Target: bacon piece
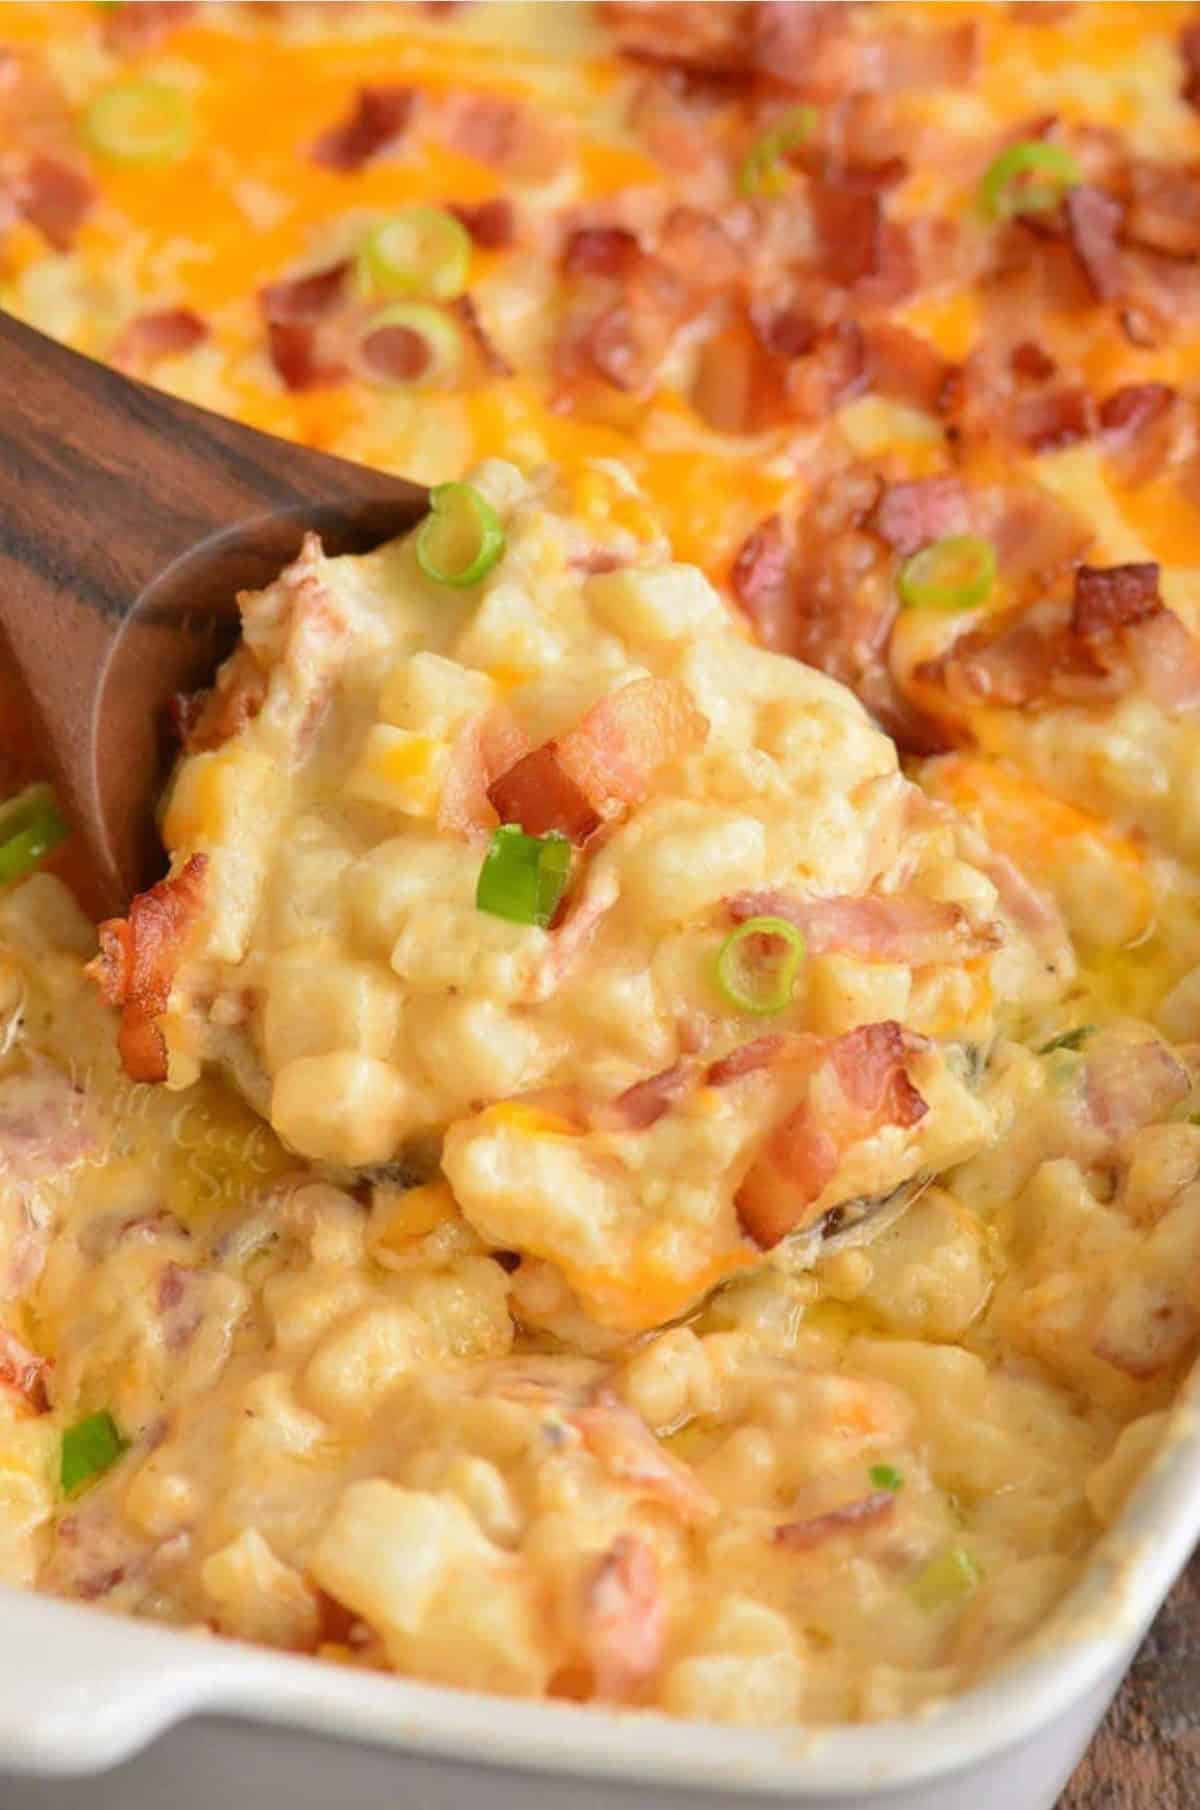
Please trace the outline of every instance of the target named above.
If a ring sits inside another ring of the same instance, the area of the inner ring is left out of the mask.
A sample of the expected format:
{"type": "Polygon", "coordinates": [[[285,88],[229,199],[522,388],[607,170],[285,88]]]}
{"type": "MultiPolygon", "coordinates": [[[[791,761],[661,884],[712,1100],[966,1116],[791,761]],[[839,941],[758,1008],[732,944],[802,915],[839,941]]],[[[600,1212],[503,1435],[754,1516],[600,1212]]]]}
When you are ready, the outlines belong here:
{"type": "Polygon", "coordinates": [[[512,202],[503,197],[495,197],[480,203],[451,203],[448,210],[465,226],[475,244],[484,250],[502,250],[510,248],[516,240],[516,215],[512,202]]]}
{"type": "Polygon", "coordinates": [[[606,1388],[572,1417],[585,1446],[608,1476],[637,1494],[659,1503],[688,1523],[711,1520],[719,1507],[710,1493],[689,1468],[666,1452],[644,1421],[606,1388]]]}
{"type": "Polygon", "coordinates": [[[28,159],[15,184],[15,203],[27,220],[38,229],[57,251],[70,251],[80,227],[95,203],[98,191],[91,177],[78,161],[70,157],[49,152],[34,152],[28,159]]]}
{"type": "Polygon", "coordinates": [[[734,560],[731,577],[731,584],[735,597],[745,610],[766,645],[771,646],[790,604],[789,557],[780,516],[774,513],[757,526],[743,543],[734,560]]]}
{"type": "Polygon", "coordinates": [[[99,925],[100,952],[87,970],[98,983],[104,1003],[122,1009],[117,1043],[125,1070],[134,1080],[155,1082],[167,1079],[167,1050],[157,1020],[166,1012],[175,975],[186,943],[204,909],[209,858],[204,854],[193,854],[179,872],[164,879],[132,900],[127,918],[107,920],[99,925]]]}
{"type": "Polygon", "coordinates": [[[667,1113],[673,1105],[694,1087],[695,1072],[690,1065],[680,1063],[632,1085],[601,1111],[601,1122],[607,1127],[634,1132],[648,1129],[667,1113]]]}
{"type": "Polygon", "coordinates": [[[908,1043],[902,1026],[891,1020],[859,1027],[824,1044],[824,1056],[815,1063],[804,1101],[773,1130],[736,1193],[735,1203],[743,1229],[764,1250],[773,1248],[786,1236],[812,1222],[814,1206],[836,1173],[844,1152],[888,1125],[908,1128],[925,1116],[928,1106],[907,1075],[908,1043]]]}
{"type": "Polygon", "coordinates": [[[971,20],[937,29],[920,31],[905,27],[868,35],[862,42],[856,87],[882,94],[900,94],[939,87],[966,88],[972,83],[978,60],[979,39],[978,26],[971,20]]]}
{"type": "Polygon", "coordinates": [[[871,520],[872,527],[901,556],[909,555],[931,542],[965,532],[969,524],[966,493],[959,479],[948,476],[936,476],[891,484],[886,487],[871,520]]]}
{"type": "Polygon", "coordinates": [[[567,237],[562,256],[562,266],[565,274],[573,277],[594,276],[624,278],[633,274],[643,255],[637,235],[629,229],[613,226],[594,226],[574,229],[567,237]]]}
{"type": "Polygon", "coordinates": [[[199,315],[187,308],[177,307],[144,312],[135,316],[126,326],[113,348],[111,355],[114,364],[129,366],[150,364],[163,357],[183,355],[209,338],[209,328],[199,315]]]}
{"type": "Polygon", "coordinates": [[[558,744],[559,764],[603,815],[611,815],[620,805],[632,809],[644,801],[658,772],[698,749],[706,741],[710,724],[693,702],[685,684],[676,679],[649,677],[632,681],[600,700],[558,744]]]}
{"type": "Polygon", "coordinates": [[[372,328],[360,338],[357,349],[360,361],[368,375],[377,380],[395,383],[415,381],[427,372],[434,359],[433,348],[423,334],[407,326],[393,322],[372,328]]]}
{"type": "Polygon", "coordinates": [[[1134,161],[1130,169],[1131,198],[1125,221],[1125,235],[1135,243],[1174,258],[1190,259],[1200,255],[1200,166],[1140,159],[1134,161]]]}
{"type": "Polygon", "coordinates": [[[1151,561],[1104,568],[1081,565],[1076,574],[1071,628],[1073,632],[1088,640],[1109,635],[1116,629],[1139,623],[1163,607],[1159,593],[1160,568],[1151,561]]]}
{"type": "Polygon", "coordinates": [[[50,1362],[30,1349],[8,1329],[0,1326],[0,1386],[20,1395],[36,1414],[48,1412],[50,1405],[47,1387],[47,1377],[51,1367],[50,1362]]]}
{"type": "Polygon", "coordinates": [[[489,834],[499,821],[488,795],[489,787],[523,757],[528,749],[528,738],[506,706],[498,705],[467,722],[453,744],[439,804],[438,827],[469,837],[489,834]]]}
{"type": "Polygon", "coordinates": [[[768,1033],[734,1049],[710,1065],[705,1078],[707,1085],[714,1087],[726,1085],[750,1073],[778,1066],[786,1057],[792,1042],[792,1035],[783,1033],[768,1033]]]}
{"type": "Polygon", "coordinates": [[[952,368],[929,341],[905,328],[888,321],[871,325],[866,334],[867,387],[878,394],[907,404],[931,414],[941,411],[952,368]]]}
{"type": "Polygon", "coordinates": [[[637,1534],[621,1533],[584,1578],[581,1611],[583,1648],[591,1664],[594,1696],[601,1701],[620,1703],[631,1701],[659,1669],[664,1655],[667,1629],[665,1608],[653,1551],[637,1534]]]}
{"type": "Polygon", "coordinates": [[[494,94],[464,92],[446,97],[439,119],[439,134],[452,149],[498,170],[518,182],[542,183],[556,175],[563,163],[567,148],[562,131],[552,120],[521,101],[494,94]]]}
{"type": "Polygon", "coordinates": [[[659,259],[685,283],[692,292],[703,295],[720,293],[739,280],[743,269],[743,255],[720,223],[713,215],[695,207],[675,206],[668,213],[659,230],[657,252],[659,259]]]}
{"type": "Polygon", "coordinates": [[[904,226],[885,218],[879,194],[849,183],[810,179],[809,192],[821,274],[840,287],[853,289],[866,301],[894,303],[909,295],[918,285],[910,236],[904,226]]]}
{"type": "Polygon", "coordinates": [[[1180,91],[1184,100],[1195,109],[1200,110],[1200,17],[1189,22],[1180,33],[1178,47],[1182,66],[1183,80],[1180,91]]]}
{"type": "Polygon", "coordinates": [[[1169,408],[1177,392],[1169,386],[1155,381],[1124,386],[1111,393],[1100,406],[1099,417],[1102,430],[1114,438],[1136,435],[1157,421],[1169,408]]]}
{"type": "Polygon", "coordinates": [[[557,743],[548,741],[524,756],[488,787],[487,797],[501,822],[520,826],[529,836],[560,832],[579,847],[599,828],[602,820],[599,811],[560,763],[557,743]]]}
{"type": "Polygon", "coordinates": [[[712,4],[710,0],[604,0],[596,9],[600,21],[613,33],[619,54],[638,60],[660,62],[723,76],[744,66],[748,52],[746,8],[739,4],[712,4]]]}
{"type": "Polygon", "coordinates": [[[138,0],[138,4],[122,4],[106,9],[102,27],[102,38],[106,47],[120,54],[133,54],[160,47],[172,33],[188,22],[198,11],[196,0],[138,0]]]}
{"type": "Polygon", "coordinates": [[[326,327],[345,299],[351,266],[347,259],[323,269],[268,284],[259,291],[259,305],[267,324],[269,355],[287,389],[302,390],[343,380],[349,374],[343,351],[326,327]]]}
{"type": "Polygon", "coordinates": [[[910,895],[874,895],[804,898],[777,890],[737,894],[727,902],[730,916],[738,924],[760,916],[778,917],[802,930],[811,953],[842,953],[861,960],[918,966],[963,962],[996,948],[1001,938],[996,926],[973,927],[960,904],[910,895]]]}
{"type": "Polygon", "coordinates": [[[365,86],[359,89],[351,112],[316,139],[309,149],[310,160],[324,167],[346,173],[360,170],[390,149],[406,132],[412,117],[416,96],[412,87],[391,86],[365,86]]]}
{"type": "Polygon", "coordinates": [[[1056,450],[1088,437],[1095,431],[1096,421],[1095,407],[1088,391],[1080,385],[1068,385],[1033,395],[1015,398],[1009,416],[1009,425],[1014,436],[1032,451],[1038,453],[1056,450]]]}
{"type": "Polygon", "coordinates": [[[250,649],[240,642],[234,653],[221,665],[212,689],[176,699],[176,719],[180,726],[183,745],[188,753],[218,748],[237,734],[261,711],[266,696],[267,678],[250,649]]]}
{"type": "Polygon", "coordinates": [[[1189,1070],[1167,1043],[1157,1038],[1101,1034],[1089,1040],[1086,1049],[1085,1080],[1086,1109],[1092,1125],[1114,1144],[1144,1126],[1160,1122],[1192,1091],[1189,1070]]]}
{"type": "Polygon", "coordinates": [[[1137,485],[1192,464],[1200,447],[1200,423],[1195,406],[1182,398],[1168,385],[1153,382],[1123,386],[1104,400],[1099,409],[1099,420],[1108,450],[1124,483],[1137,485]]]}
{"type": "Polygon", "coordinates": [[[1124,292],[1126,280],[1124,263],[1118,242],[1124,211],[1119,202],[1101,188],[1081,183],[1069,189],[1065,201],[1065,214],[1071,243],[1096,297],[1102,301],[1113,300],[1124,292]]]}
{"type": "Polygon", "coordinates": [[[829,1540],[864,1527],[878,1526],[891,1520],[896,1508],[895,1492],[885,1490],[873,1493],[808,1520],[781,1524],[775,1528],[772,1538],[775,1544],[793,1550],[811,1550],[826,1544],[829,1540]]]}
{"type": "Polygon", "coordinates": [[[1043,382],[1054,376],[1057,369],[1055,362],[1035,341],[1024,341],[1013,348],[1009,359],[1010,367],[1014,375],[1023,380],[1033,382],[1043,382]]]}

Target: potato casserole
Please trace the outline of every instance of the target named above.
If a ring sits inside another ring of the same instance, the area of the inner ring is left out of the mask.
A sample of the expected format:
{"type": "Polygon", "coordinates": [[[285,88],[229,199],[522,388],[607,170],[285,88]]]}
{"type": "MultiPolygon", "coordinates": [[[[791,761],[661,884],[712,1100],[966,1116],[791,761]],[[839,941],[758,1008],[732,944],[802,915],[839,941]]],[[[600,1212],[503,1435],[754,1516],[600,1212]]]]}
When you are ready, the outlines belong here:
{"type": "Polygon", "coordinates": [[[1158,1446],[1200,1334],[1200,17],[1177,5],[494,4],[6,6],[0,26],[0,303],[40,328],[193,401],[432,485],[430,513],[412,535],[364,557],[328,558],[315,535],[272,585],[240,598],[243,637],[207,692],[180,700],[160,826],[170,871],[96,932],[71,896],[72,848],[0,686],[0,1579],[207,1633],[460,1687],[748,1724],[879,1720],[960,1691],[1025,1640],[1062,1598],[1158,1446]]]}

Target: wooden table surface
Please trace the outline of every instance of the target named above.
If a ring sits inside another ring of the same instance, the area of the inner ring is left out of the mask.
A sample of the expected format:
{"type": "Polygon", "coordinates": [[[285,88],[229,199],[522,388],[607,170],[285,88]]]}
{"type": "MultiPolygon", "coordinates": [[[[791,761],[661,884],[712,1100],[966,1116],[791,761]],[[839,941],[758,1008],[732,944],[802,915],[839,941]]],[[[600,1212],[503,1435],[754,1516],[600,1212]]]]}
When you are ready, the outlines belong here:
{"type": "Polygon", "coordinates": [[[1057,1810],[1200,1810],[1200,1550],[1153,1627],[1115,1704],[1061,1800],[1057,1810]]]}

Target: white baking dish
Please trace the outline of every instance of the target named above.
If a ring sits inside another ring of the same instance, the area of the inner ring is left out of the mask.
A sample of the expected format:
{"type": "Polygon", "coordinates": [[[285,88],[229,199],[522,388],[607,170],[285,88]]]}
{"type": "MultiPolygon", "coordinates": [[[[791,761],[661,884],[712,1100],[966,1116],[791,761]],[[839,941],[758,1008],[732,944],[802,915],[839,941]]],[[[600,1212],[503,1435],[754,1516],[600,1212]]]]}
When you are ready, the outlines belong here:
{"type": "Polygon", "coordinates": [[[169,1804],[172,1810],[462,1810],[591,1810],[653,1805],[655,1810],[701,1810],[782,1798],[802,1810],[1049,1810],[1095,1729],[1153,1616],[1200,1534],[1200,1373],[1178,1403],[1169,1440],[1117,1526],[1105,1537],[1081,1583],[1028,1654],[983,1686],[917,1719],[821,1732],[749,1732],[455,1693],[152,1627],[67,1604],[0,1592],[0,1806],[5,1810],[141,1810],[169,1804]]]}

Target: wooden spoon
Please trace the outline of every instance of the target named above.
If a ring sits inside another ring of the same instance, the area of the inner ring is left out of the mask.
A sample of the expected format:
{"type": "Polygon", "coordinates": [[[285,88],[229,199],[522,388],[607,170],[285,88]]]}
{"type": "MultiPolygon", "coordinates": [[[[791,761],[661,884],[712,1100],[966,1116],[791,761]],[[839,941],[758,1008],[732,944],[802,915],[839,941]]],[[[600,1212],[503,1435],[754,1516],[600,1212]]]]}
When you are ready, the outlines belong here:
{"type": "Polygon", "coordinates": [[[410,528],[427,510],[427,494],[420,486],[272,437],[176,399],[77,354],[0,312],[0,663],[0,774],[33,732],[35,758],[53,781],[86,851],[83,904],[99,915],[123,908],[132,892],[163,870],[151,814],[164,769],[166,710],[173,695],[204,683],[235,637],[237,590],[263,586],[296,554],[305,531],[316,530],[330,553],[363,552],[410,528]]]}

